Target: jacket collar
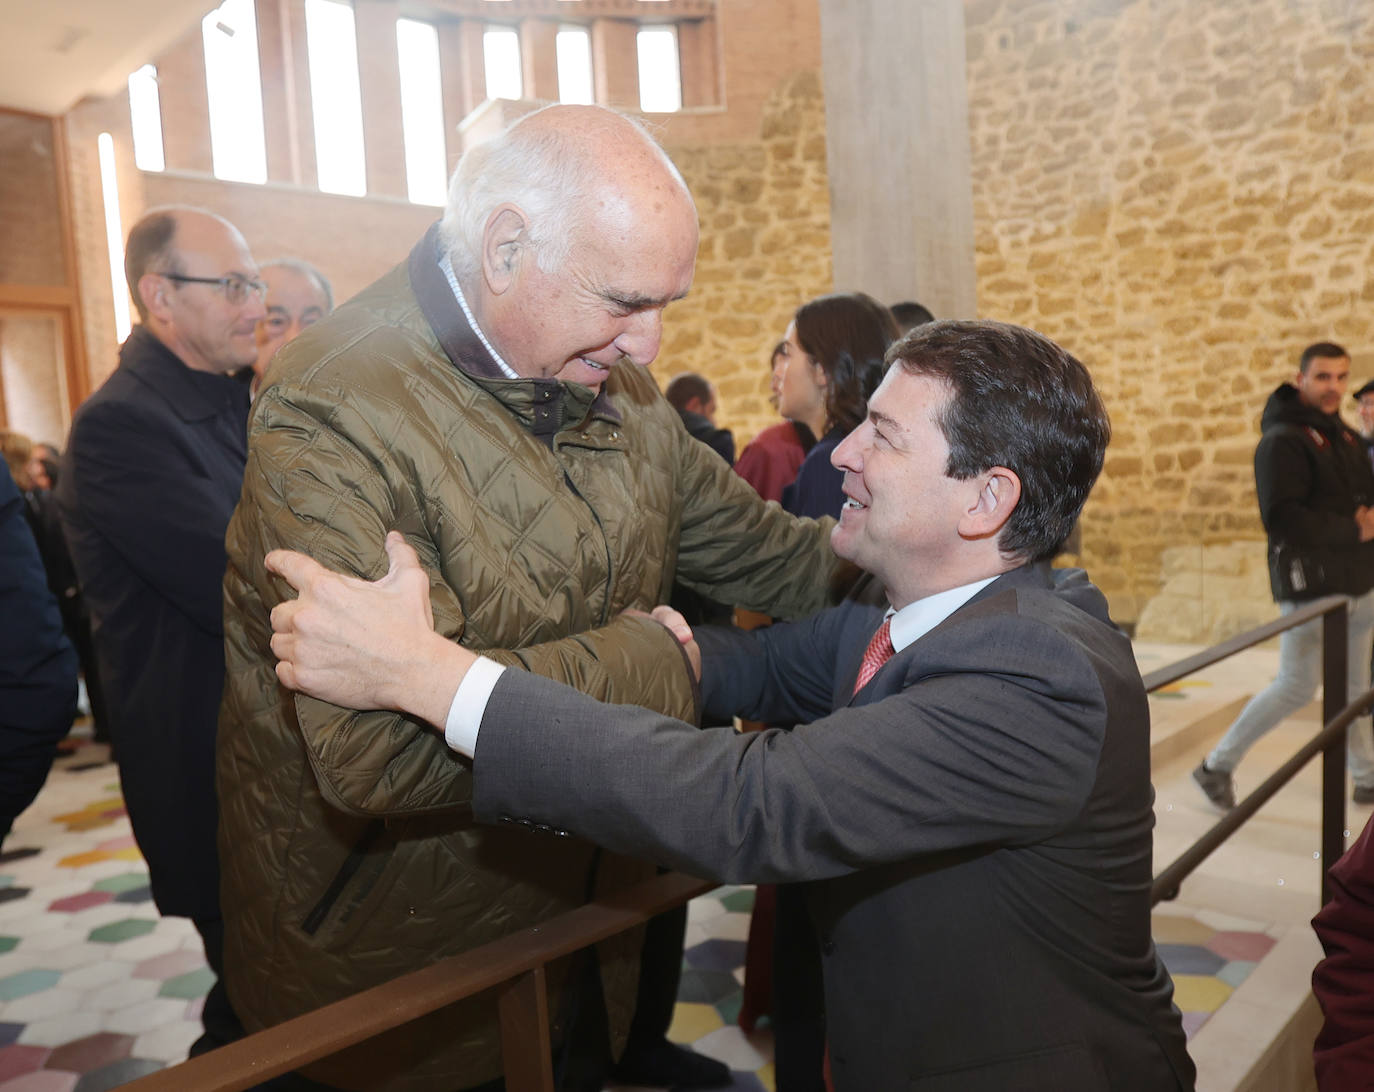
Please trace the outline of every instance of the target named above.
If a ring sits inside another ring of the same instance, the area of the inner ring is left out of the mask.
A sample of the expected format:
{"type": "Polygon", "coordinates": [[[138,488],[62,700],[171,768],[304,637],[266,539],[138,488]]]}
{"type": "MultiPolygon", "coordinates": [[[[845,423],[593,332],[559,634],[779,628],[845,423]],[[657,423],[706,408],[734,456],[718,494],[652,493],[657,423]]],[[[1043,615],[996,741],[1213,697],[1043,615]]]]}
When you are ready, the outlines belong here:
{"type": "Polygon", "coordinates": [[[951,619],[968,610],[975,609],[1002,594],[1024,591],[1049,591],[1058,599],[1117,629],[1110,617],[1109,605],[1105,596],[1089,579],[1085,571],[1079,568],[1055,568],[1047,561],[1026,563],[1003,574],[976,594],[958,611],[951,615],[951,619]]]}
{"type": "Polygon", "coordinates": [[[146,327],[140,324],[134,328],[120,349],[120,366],[155,390],[184,422],[207,420],[229,409],[241,409],[246,416],[249,401],[248,385],[234,376],[198,371],[189,367],[146,327]]]}
{"type": "Polygon", "coordinates": [[[598,416],[619,425],[623,418],[603,389],[594,393],[590,388],[553,379],[507,379],[472,327],[439,266],[439,225],[436,221],[408,256],[409,279],[420,309],[452,364],[503,404],[529,430],[549,443],[562,428],[578,426],[590,416],[598,416]]]}

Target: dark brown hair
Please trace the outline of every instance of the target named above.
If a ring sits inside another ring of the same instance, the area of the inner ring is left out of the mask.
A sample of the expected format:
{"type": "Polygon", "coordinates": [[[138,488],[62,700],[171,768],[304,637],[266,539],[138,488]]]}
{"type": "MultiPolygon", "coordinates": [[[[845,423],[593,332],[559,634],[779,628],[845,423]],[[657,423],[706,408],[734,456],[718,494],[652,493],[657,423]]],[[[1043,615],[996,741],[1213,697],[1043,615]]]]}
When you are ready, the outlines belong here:
{"type": "Polygon", "coordinates": [[[154,210],[138,221],[131,230],[126,243],[124,267],[127,285],[141,321],[146,323],[148,318],[147,308],[141,297],[138,286],[142,276],[150,272],[181,273],[173,244],[177,223],[175,215],[171,210],[154,210]]]}
{"type": "Polygon", "coordinates": [[[797,340],[801,347],[823,370],[827,378],[825,397],[827,429],[837,429],[846,434],[863,421],[868,401],[886,371],[884,354],[899,333],[890,309],[863,293],[838,293],[818,297],[801,306],[794,315],[797,340]]]}
{"type": "Polygon", "coordinates": [[[887,358],[911,374],[939,379],[949,387],[950,398],[936,419],[950,449],[945,474],[964,481],[997,465],[1013,470],[1021,481],[1021,498],[1001,534],[999,546],[1004,554],[1032,561],[1052,559],[1068,537],[1099,474],[1110,435],[1110,421],[1085,366],[1047,337],[1022,327],[990,321],[938,321],[912,330],[890,348],[887,358]]]}

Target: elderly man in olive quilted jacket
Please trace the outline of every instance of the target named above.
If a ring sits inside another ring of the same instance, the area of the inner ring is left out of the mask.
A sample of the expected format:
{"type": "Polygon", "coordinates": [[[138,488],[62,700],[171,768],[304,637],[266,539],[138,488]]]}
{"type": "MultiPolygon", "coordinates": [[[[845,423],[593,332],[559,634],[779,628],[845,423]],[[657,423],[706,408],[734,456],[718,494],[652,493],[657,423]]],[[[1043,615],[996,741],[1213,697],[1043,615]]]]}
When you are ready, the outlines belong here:
{"type": "MultiPolygon", "coordinates": [[[[663,602],[675,579],[714,598],[785,616],[819,607],[816,572],[831,566],[827,522],[796,521],[764,502],[711,451],[691,439],[645,369],[658,352],[663,308],[689,290],[698,240],[694,205],[676,168],[634,122],[597,107],[552,107],[529,116],[459,162],[445,215],[401,265],[281,351],[272,384],[255,403],[244,495],[229,530],[225,620],[228,676],[220,727],[219,780],[228,987],[246,1025],[263,1027],[549,918],[645,875],[645,865],[603,853],[577,838],[476,826],[471,813],[471,767],[424,724],[400,715],[345,710],[284,691],[274,677],[268,613],[290,590],[262,567],[267,550],[286,546],[368,579],[385,573],[384,534],[400,529],[429,570],[434,618],[442,634],[501,662],[557,679],[600,698],[690,719],[698,715],[695,684],[675,637],[655,620],[622,612],[663,602]]],[[[480,996],[309,1068],[308,1076],[331,1086],[373,1092],[451,1092],[488,1083],[501,1072],[494,1001],[480,996]]],[[[621,1042],[633,1004],[638,937],[603,943],[597,954],[613,1039],[621,1042]]],[[[550,1010],[557,1040],[585,1013],[595,974],[573,963],[552,968],[550,1010]]]]}

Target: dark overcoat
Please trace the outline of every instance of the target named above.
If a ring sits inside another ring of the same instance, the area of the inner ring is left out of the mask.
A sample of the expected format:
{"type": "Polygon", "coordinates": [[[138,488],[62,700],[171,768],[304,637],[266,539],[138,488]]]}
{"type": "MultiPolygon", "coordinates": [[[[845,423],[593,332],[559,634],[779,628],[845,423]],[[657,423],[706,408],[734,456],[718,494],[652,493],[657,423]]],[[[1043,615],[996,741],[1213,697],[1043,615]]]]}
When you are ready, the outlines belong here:
{"type": "Polygon", "coordinates": [[[162,913],[203,919],[219,917],[214,774],[216,725],[224,675],[222,584],[226,562],[224,534],[240,492],[246,456],[247,386],[227,376],[192,370],[143,327],[136,327],[121,349],[119,366],[76,414],[58,488],[59,509],[71,553],[91,614],[124,796],[139,847],[149,865],[154,898],[162,913]]]}

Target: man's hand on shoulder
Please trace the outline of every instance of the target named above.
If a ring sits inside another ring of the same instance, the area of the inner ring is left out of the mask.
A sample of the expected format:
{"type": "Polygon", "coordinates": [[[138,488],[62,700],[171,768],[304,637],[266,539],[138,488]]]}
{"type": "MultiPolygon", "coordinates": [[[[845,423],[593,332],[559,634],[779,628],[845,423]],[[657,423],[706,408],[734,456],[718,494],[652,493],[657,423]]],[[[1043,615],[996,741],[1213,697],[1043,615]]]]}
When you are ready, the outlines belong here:
{"type": "Polygon", "coordinates": [[[374,583],[330,571],[306,555],[286,550],[271,551],[265,559],[267,570],[280,576],[299,593],[298,598],[281,602],[271,611],[273,653],[278,657],[277,674],[284,686],[348,709],[395,709],[442,727],[458,685],[476,656],[434,632],[427,576],[414,550],[393,530],[384,543],[390,562],[389,573],[374,583]]]}

